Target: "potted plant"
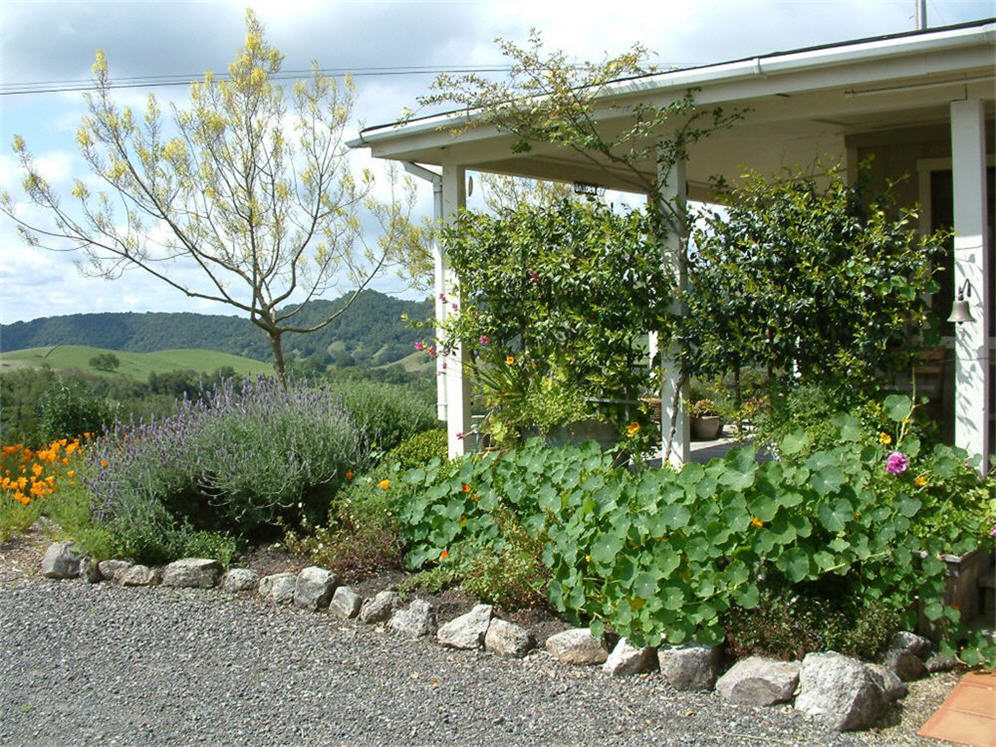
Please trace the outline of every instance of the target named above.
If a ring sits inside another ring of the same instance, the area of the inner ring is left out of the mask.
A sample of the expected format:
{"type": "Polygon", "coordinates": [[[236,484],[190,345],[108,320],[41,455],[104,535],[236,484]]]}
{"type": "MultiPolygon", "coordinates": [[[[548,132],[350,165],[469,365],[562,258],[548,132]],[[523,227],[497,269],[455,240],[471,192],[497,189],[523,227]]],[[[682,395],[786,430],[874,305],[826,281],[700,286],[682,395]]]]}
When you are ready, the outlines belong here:
{"type": "Polygon", "coordinates": [[[723,423],[715,402],[709,399],[697,399],[688,405],[687,411],[690,418],[690,429],[691,437],[695,440],[712,440],[717,438],[722,434],[723,423]]]}

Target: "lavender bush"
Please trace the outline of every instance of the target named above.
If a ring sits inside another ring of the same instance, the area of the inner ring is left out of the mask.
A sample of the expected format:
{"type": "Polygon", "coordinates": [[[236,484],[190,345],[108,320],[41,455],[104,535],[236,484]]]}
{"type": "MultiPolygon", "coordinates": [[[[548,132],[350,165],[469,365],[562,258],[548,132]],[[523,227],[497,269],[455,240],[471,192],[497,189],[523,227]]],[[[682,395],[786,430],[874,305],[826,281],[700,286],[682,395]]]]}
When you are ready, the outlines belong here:
{"type": "Polygon", "coordinates": [[[346,480],[346,471],[359,471],[368,465],[369,451],[365,437],[337,395],[325,386],[294,386],[285,391],[274,379],[242,381],[240,391],[229,381],[196,401],[180,400],[175,415],[137,424],[117,424],[93,445],[90,484],[94,497],[92,509],[95,518],[110,527],[133,554],[171,555],[196,530],[220,531],[237,536],[249,536],[283,518],[296,522],[310,514],[321,515],[338,486],[346,480]]]}

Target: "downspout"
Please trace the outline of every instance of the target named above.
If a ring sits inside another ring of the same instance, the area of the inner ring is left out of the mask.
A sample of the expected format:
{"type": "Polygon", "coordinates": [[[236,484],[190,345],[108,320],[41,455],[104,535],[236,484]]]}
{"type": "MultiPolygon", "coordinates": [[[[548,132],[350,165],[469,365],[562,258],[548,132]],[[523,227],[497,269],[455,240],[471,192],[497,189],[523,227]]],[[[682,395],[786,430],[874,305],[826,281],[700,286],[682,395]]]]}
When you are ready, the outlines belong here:
{"type": "MultiPolygon", "coordinates": [[[[435,336],[437,340],[441,339],[443,334],[442,326],[446,313],[443,258],[441,245],[436,237],[432,248],[434,268],[435,312],[435,336]]],[[[433,189],[434,222],[437,229],[441,224],[443,216],[443,195],[442,176],[414,162],[404,162],[404,170],[412,175],[432,183],[433,189]]],[[[437,420],[447,422],[447,397],[445,355],[436,355],[435,360],[437,391],[437,420]]]]}

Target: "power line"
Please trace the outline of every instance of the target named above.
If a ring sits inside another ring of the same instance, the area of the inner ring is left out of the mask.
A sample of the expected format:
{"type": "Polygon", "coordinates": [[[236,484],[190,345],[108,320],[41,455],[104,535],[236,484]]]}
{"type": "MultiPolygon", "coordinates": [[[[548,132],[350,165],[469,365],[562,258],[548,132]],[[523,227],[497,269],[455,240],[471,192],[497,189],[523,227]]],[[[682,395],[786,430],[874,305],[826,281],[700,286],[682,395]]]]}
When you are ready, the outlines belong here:
{"type": "MultiPolygon", "coordinates": [[[[356,68],[352,70],[323,68],[316,71],[327,77],[341,77],[348,75],[355,77],[381,77],[423,75],[483,73],[506,73],[511,70],[511,66],[464,66],[460,67],[434,66],[374,67],[356,68]]],[[[24,83],[13,83],[0,86],[0,96],[7,96],[97,90],[93,80],[49,80],[24,83]]],[[[203,78],[203,74],[190,75],[182,74],[168,74],[119,78],[111,81],[107,87],[111,89],[166,87],[173,86],[186,86],[203,78]]],[[[311,76],[315,71],[309,69],[285,71],[270,76],[271,80],[300,80],[311,76]]],[[[228,73],[214,75],[215,80],[226,81],[232,79],[228,73]]]]}

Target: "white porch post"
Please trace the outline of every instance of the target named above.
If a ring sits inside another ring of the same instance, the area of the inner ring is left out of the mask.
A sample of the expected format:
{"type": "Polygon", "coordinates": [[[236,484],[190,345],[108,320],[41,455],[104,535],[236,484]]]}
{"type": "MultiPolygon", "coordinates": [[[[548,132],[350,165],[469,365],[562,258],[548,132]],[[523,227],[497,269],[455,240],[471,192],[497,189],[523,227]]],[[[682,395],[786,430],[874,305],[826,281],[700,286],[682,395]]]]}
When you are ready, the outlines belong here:
{"type": "MultiPolygon", "coordinates": [[[[465,437],[469,434],[471,426],[470,395],[470,378],[463,365],[464,358],[461,346],[457,345],[437,364],[437,375],[441,374],[445,380],[446,412],[448,439],[448,454],[450,458],[462,456],[466,449],[465,437]]],[[[465,207],[465,170],[462,166],[444,165],[442,171],[442,219],[447,222],[453,221],[459,210],[465,207]]],[[[442,278],[442,288],[437,288],[437,310],[441,304],[444,316],[454,303],[459,305],[459,295],[457,291],[457,279],[449,268],[444,255],[440,249],[437,279],[442,278]],[[440,293],[445,296],[445,303],[441,303],[440,293]]]]}
{"type": "Polygon", "coordinates": [[[992,416],[989,397],[990,375],[988,340],[993,299],[989,298],[988,235],[986,224],[987,193],[984,112],[983,101],[976,99],[953,101],[950,106],[951,120],[952,167],[954,214],[954,282],[955,294],[967,282],[970,292],[966,296],[974,321],[957,324],[955,331],[955,444],[973,455],[982,454],[981,472],[987,471],[986,461],[992,448],[989,438],[989,423],[992,416]]]}
{"type": "MultiPolygon", "coordinates": [[[[689,424],[684,401],[687,397],[687,381],[678,392],[681,376],[676,347],[672,346],[661,352],[662,379],[661,400],[662,455],[668,453],[670,465],[679,467],[690,460],[689,424]],[[679,399],[677,408],[672,408],[677,394],[679,399]],[[670,440],[672,427],[675,436],[670,440]]],[[[677,206],[679,214],[683,214],[686,197],[686,174],[685,163],[682,159],[666,173],[659,173],[660,193],[649,197],[677,206]]],[[[675,270],[677,287],[684,290],[687,282],[687,268],[681,250],[681,237],[678,232],[685,232],[686,228],[683,224],[675,231],[670,232],[662,249],[662,260],[675,270]]],[[[656,352],[658,345],[657,333],[653,333],[650,340],[651,356],[656,352]]],[[[677,303],[671,311],[681,313],[677,303]]]]}

